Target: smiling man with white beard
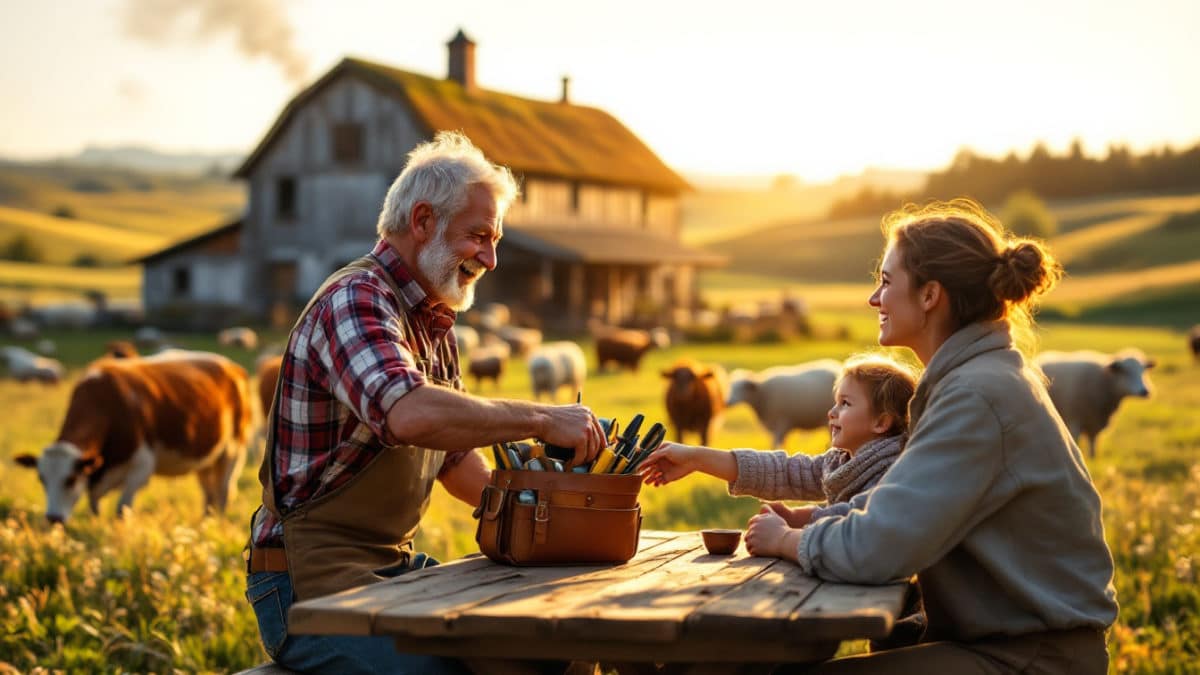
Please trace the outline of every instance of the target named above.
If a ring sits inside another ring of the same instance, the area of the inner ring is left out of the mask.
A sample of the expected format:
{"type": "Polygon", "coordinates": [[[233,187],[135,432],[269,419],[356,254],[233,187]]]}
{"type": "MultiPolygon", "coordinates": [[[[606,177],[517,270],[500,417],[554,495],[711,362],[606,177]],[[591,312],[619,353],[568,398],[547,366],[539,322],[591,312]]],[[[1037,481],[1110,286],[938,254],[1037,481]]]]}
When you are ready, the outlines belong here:
{"type": "Polygon", "coordinates": [[[476,281],[496,267],[503,214],[518,192],[509,169],[492,164],[462,133],[443,132],[410,152],[408,163],[389,190],[376,226],[380,237],[372,252],[331,275],[315,293],[291,332],[268,422],[269,435],[260,474],[264,504],[253,514],[247,560],[247,597],[254,609],[265,651],[280,664],[301,672],[376,673],[385,672],[466,673],[458,660],[399,653],[386,638],[288,635],[286,617],[291,603],[390,578],[435,563],[412,549],[412,541],[429,500],[433,480],[440,480],[451,495],[474,507],[491,472],[474,448],[533,437],[577,451],[574,463],[592,460],[604,445],[605,434],[590,409],[578,404],[560,406],[471,396],[464,391],[452,327],[456,312],[471,307],[476,281]]]}

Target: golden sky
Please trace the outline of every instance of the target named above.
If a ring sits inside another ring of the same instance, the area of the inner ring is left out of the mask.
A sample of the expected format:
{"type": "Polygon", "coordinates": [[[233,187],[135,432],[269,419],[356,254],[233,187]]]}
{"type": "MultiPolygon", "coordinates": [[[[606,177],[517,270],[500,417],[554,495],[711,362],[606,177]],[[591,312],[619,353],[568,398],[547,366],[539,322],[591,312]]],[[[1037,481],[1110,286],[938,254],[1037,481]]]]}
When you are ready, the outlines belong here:
{"type": "Polygon", "coordinates": [[[1185,0],[1074,2],[1057,0],[856,2],[743,0],[735,3],[609,0],[599,3],[530,0],[423,3],[353,0],[0,0],[0,89],[3,93],[0,157],[32,158],[74,153],[87,144],[146,144],[164,149],[248,152],[295,93],[349,53],[433,76],[446,74],[446,43],[461,26],[477,43],[477,76],[480,86],[535,98],[558,99],[561,75],[570,74],[572,100],[614,113],[677,170],[691,174],[756,176],[790,172],[813,181],[874,167],[936,169],[964,145],[989,154],[1028,150],[1038,139],[1059,150],[1078,136],[1093,155],[1117,141],[1141,150],[1169,143],[1180,147],[1200,141],[1200,95],[1195,68],[1200,62],[1200,2],[1185,0]]]}

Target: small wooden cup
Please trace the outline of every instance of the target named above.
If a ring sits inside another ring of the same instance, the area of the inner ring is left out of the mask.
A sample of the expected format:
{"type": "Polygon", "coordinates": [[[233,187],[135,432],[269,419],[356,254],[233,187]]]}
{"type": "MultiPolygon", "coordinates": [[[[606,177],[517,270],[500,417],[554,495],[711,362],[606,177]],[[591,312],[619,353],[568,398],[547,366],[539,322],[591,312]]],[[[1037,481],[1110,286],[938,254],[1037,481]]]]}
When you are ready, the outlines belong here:
{"type": "Polygon", "coordinates": [[[706,529],[701,531],[703,542],[709,553],[715,555],[730,555],[737,549],[742,534],[741,530],[729,529],[706,529]]]}

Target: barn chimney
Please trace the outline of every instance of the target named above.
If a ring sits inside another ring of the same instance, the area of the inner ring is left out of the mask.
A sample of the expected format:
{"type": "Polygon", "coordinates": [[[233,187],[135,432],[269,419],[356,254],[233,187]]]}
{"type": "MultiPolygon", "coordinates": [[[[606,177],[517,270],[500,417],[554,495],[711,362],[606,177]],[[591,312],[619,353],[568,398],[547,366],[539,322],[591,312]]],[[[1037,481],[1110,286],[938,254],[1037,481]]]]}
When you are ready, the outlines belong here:
{"type": "Polygon", "coordinates": [[[562,89],[560,103],[569,103],[569,93],[570,77],[565,75],[561,77],[562,81],[562,89]]]}
{"type": "Polygon", "coordinates": [[[449,53],[448,79],[458,82],[467,90],[473,90],[475,86],[475,43],[468,38],[460,28],[455,37],[447,44],[449,53]]]}

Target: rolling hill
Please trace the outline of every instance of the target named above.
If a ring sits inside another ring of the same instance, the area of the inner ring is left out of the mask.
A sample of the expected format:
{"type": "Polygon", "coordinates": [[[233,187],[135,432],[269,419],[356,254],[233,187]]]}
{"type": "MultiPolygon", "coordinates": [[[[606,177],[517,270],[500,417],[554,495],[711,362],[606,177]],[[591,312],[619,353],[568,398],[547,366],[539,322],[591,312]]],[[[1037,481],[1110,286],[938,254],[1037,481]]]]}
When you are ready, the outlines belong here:
{"type": "MultiPolygon", "coordinates": [[[[1048,204],[1060,223],[1060,233],[1048,242],[1069,273],[1063,283],[1046,299],[1044,316],[1135,323],[1158,321],[1182,327],[1200,321],[1200,241],[1200,194],[1182,195],[1125,195],[1048,204]]],[[[860,308],[869,290],[871,274],[883,244],[878,217],[837,221],[817,219],[763,227],[705,243],[703,247],[730,257],[728,269],[706,274],[702,282],[718,302],[748,301],[757,283],[759,296],[767,297],[785,287],[812,299],[813,307],[839,307],[845,300],[860,308]]]]}

